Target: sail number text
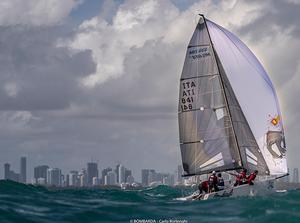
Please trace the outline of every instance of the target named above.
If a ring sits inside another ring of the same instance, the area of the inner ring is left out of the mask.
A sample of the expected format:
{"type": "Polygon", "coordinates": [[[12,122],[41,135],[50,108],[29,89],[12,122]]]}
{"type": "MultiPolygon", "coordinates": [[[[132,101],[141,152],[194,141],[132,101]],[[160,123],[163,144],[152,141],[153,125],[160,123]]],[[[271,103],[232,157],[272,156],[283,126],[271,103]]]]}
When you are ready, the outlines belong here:
{"type": "Polygon", "coordinates": [[[210,56],[209,47],[210,46],[202,46],[198,47],[194,47],[190,49],[188,53],[190,59],[191,57],[193,60],[203,58],[210,56]]]}
{"type": "Polygon", "coordinates": [[[195,107],[193,106],[194,102],[194,98],[196,89],[196,83],[193,81],[185,81],[183,82],[182,83],[182,94],[180,99],[181,109],[182,111],[186,111],[191,110],[195,107]]]}

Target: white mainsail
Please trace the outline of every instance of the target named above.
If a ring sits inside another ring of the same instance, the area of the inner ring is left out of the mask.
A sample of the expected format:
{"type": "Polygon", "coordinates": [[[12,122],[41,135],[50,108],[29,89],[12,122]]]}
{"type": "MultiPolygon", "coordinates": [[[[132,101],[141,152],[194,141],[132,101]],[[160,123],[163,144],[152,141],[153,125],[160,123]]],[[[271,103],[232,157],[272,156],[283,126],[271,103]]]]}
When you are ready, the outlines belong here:
{"type": "Polygon", "coordinates": [[[225,29],[201,16],[188,47],[186,57],[181,77],[178,114],[179,122],[180,142],[183,166],[186,175],[193,175],[206,173],[215,170],[221,171],[238,169],[244,167],[251,170],[259,170],[259,175],[277,175],[287,173],[287,168],[285,154],[285,146],[282,120],[274,87],[264,69],[254,55],[241,40],[225,29]]]}

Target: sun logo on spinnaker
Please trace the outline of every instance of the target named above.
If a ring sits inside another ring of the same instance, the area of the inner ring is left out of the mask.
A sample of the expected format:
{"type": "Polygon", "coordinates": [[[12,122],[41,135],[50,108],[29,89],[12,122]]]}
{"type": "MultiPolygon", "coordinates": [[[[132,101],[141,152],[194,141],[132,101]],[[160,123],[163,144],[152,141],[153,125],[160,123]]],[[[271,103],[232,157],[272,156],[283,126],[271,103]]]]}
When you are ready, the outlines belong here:
{"type": "Polygon", "coordinates": [[[277,116],[272,118],[271,120],[271,124],[275,126],[277,126],[280,120],[280,116],[278,114],[277,116]]]}

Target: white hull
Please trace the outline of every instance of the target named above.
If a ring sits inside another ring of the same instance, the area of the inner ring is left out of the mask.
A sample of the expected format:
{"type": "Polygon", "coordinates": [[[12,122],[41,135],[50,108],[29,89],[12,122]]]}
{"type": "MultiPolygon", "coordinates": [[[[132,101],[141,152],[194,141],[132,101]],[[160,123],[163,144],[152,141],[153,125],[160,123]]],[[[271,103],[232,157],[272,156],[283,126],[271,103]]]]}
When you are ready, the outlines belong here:
{"type": "Polygon", "coordinates": [[[270,194],[276,192],[275,188],[274,187],[274,183],[275,179],[271,179],[271,180],[260,181],[256,181],[254,185],[249,185],[247,184],[235,187],[229,187],[225,189],[220,191],[207,194],[200,195],[196,192],[189,196],[182,198],[178,199],[181,200],[206,200],[221,197],[231,197],[252,196],[261,196],[270,194]]]}

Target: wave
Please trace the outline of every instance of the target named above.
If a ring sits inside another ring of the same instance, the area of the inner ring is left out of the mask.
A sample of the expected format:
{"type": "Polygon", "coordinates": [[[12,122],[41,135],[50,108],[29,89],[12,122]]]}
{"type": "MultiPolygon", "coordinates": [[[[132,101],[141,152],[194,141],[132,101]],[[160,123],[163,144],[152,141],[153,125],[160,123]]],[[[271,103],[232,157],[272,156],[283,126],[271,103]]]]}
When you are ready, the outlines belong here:
{"type": "Polygon", "coordinates": [[[29,192],[32,193],[39,192],[43,192],[47,191],[44,187],[40,186],[34,186],[36,185],[18,183],[10,180],[0,180],[0,192],[4,192],[6,194],[16,194],[29,192]]]}
{"type": "Polygon", "coordinates": [[[128,222],[132,219],[153,219],[158,220],[169,219],[188,220],[188,222],[212,222],[216,223],[220,222],[224,223],[228,222],[232,223],[249,222],[300,222],[300,191],[296,190],[283,193],[277,193],[271,196],[259,197],[228,198],[224,199],[203,201],[179,201],[175,199],[193,193],[191,188],[170,187],[162,185],[156,187],[137,190],[105,189],[63,189],[49,190],[45,187],[22,184],[10,181],[2,180],[0,183],[0,222],[36,222],[40,223],[61,222],[70,222],[74,223],[91,222],[128,222]]]}

